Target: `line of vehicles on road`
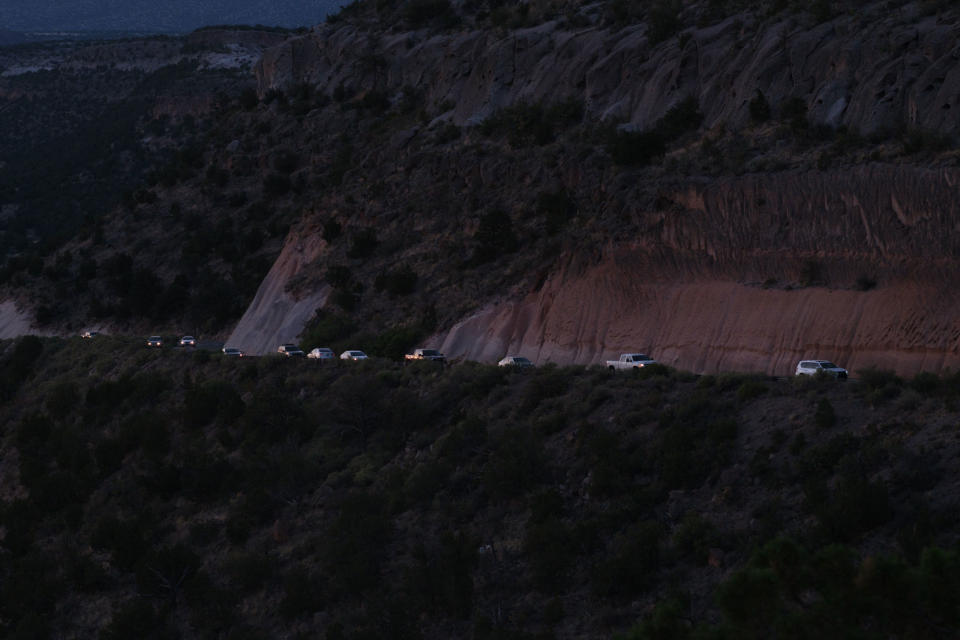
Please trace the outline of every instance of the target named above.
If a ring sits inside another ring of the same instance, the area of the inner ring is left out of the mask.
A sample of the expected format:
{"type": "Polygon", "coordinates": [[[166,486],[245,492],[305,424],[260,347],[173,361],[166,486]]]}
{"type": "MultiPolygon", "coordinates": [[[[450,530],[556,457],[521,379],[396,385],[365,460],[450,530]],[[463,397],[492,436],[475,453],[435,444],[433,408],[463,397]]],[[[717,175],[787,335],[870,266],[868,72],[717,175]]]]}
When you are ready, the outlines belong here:
{"type": "MultiPolygon", "coordinates": [[[[802,360],[797,363],[794,375],[798,376],[822,374],[845,380],[849,375],[847,370],[827,360],[802,360]]],[[[607,360],[604,365],[611,370],[635,370],[658,363],[652,357],[643,353],[622,353],[617,360],[607,360]]],[[[304,357],[321,361],[333,361],[338,358],[332,349],[324,347],[317,347],[306,353],[295,343],[283,343],[277,349],[277,353],[289,357],[304,357]]],[[[446,356],[437,349],[419,347],[404,356],[404,362],[419,361],[427,361],[445,364],[447,360],[446,356]]],[[[508,355],[497,362],[498,366],[520,369],[534,368],[534,363],[524,356],[508,355]]],[[[339,355],[339,360],[358,361],[369,359],[362,350],[348,349],[339,355]]],[[[160,348],[165,344],[161,335],[149,336],[146,342],[147,348],[160,348]]],[[[221,351],[226,357],[243,357],[247,354],[237,348],[224,346],[221,351]]],[[[196,347],[197,341],[194,336],[184,335],[178,341],[179,347],[196,347]]],[[[80,336],[85,339],[92,339],[102,334],[96,331],[85,331],[80,336]]]]}

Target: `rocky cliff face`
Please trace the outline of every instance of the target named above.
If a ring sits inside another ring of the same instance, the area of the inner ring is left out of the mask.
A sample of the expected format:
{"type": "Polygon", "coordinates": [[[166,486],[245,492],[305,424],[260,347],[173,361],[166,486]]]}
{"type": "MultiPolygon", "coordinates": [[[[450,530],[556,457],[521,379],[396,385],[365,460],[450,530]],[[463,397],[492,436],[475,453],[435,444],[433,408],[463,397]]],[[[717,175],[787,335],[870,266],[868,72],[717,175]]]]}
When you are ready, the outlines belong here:
{"type": "MultiPolygon", "coordinates": [[[[958,266],[957,170],[873,163],[830,171],[795,170],[724,177],[658,177],[656,204],[635,212],[640,231],[633,237],[580,246],[564,253],[538,288],[490,303],[431,340],[452,355],[493,362],[510,351],[540,361],[592,363],[624,351],[647,350],[663,362],[696,371],[750,370],[787,375],[802,357],[834,358],[854,370],[870,366],[889,367],[905,374],[960,365],[960,302],[949,288],[958,266]]],[[[823,24],[810,25],[793,16],[761,21],[744,14],[651,47],[643,25],[615,31],[594,27],[566,31],[555,22],[506,34],[487,31],[434,36],[423,32],[377,34],[350,27],[325,27],[268,51],[255,67],[261,92],[306,81],[329,93],[342,86],[371,90],[420,89],[430,104],[451,106],[445,117],[461,126],[478,123],[498,109],[519,102],[583,101],[589,116],[648,127],[685,96],[697,97],[708,130],[748,126],[750,100],[761,90],[775,109],[794,97],[802,100],[812,123],[870,133],[915,127],[945,136],[955,133],[960,83],[956,62],[960,29],[956,21],[918,14],[909,7],[885,14],[879,4],[823,24]]],[[[613,186],[597,182],[593,189],[600,196],[613,186]]]]}
{"type": "Polygon", "coordinates": [[[338,86],[396,91],[406,86],[424,91],[429,104],[451,103],[450,117],[458,124],[478,123],[496,110],[521,100],[554,102],[565,99],[582,100],[590,114],[643,128],[649,126],[672,106],[690,95],[697,98],[705,116],[704,125],[738,127],[748,122],[748,102],[761,90],[774,106],[796,96],[805,103],[812,121],[864,132],[911,127],[948,133],[957,131],[956,109],[960,108],[960,72],[957,65],[960,27],[955,20],[920,13],[915,4],[889,11],[887,3],[875,3],[816,26],[794,14],[762,20],[747,12],[706,28],[691,28],[665,42],[651,46],[645,24],[614,30],[599,26],[569,30],[556,21],[506,33],[490,30],[438,35],[426,32],[376,33],[351,27],[323,27],[266,52],[255,68],[261,93],[306,81],[331,94],[338,86]]]}

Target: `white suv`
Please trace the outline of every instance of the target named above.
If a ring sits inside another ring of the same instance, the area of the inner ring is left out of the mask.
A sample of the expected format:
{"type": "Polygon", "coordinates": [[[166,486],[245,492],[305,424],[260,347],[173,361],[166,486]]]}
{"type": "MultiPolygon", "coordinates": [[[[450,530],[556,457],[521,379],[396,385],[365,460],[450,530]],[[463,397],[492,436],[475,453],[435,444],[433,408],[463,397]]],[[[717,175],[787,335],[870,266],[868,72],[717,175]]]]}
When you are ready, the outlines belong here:
{"type": "Polygon", "coordinates": [[[279,346],[277,350],[280,354],[290,357],[302,357],[306,354],[296,345],[291,343],[286,343],[279,346]]]}
{"type": "Polygon", "coordinates": [[[845,379],[849,376],[847,370],[829,361],[821,360],[801,360],[796,367],[795,375],[814,375],[820,372],[830,375],[840,379],[845,379]]]}

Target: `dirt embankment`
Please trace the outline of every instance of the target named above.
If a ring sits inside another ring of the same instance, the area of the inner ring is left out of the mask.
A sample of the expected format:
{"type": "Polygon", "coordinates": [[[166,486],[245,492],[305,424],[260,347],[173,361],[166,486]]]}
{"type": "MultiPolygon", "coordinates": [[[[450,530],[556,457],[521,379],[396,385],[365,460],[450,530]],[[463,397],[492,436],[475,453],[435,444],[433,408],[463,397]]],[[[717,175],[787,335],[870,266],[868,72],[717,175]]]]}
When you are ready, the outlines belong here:
{"type": "Polygon", "coordinates": [[[757,371],[777,375],[789,375],[800,358],[831,358],[854,371],[872,366],[893,369],[903,374],[960,367],[960,298],[945,295],[942,289],[902,283],[867,292],[812,287],[799,290],[769,290],[730,281],[646,282],[643,273],[619,261],[617,256],[609,256],[580,275],[557,274],[542,290],[520,301],[491,306],[458,324],[442,336],[442,347],[450,356],[492,361],[508,353],[528,356],[536,362],[597,364],[622,352],[646,351],[663,363],[698,372],[757,371]]]}
{"type": "Polygon", "coordinates": [[[831,358],[854,370],[874,366],[894,369],[903,374],[960,367],[960,298],[950,280],[960,267],[957,227],[960,215],[954,196],[960,173],[875,165],[852,171],[750,177],[711,183],[678,185],[664,194],[675,203],[671,210],[652,214],[648,231],[632,243],[607,246],[598,260],[568,256],[539,290],[519,299],[490,305],[437,338],[449,355],[489,361],[513,352],[541,362],[596,363],[625,351],[647,351],[662,362],[695,371],[749,370],[788,375],[799,358],[831,358]]]}

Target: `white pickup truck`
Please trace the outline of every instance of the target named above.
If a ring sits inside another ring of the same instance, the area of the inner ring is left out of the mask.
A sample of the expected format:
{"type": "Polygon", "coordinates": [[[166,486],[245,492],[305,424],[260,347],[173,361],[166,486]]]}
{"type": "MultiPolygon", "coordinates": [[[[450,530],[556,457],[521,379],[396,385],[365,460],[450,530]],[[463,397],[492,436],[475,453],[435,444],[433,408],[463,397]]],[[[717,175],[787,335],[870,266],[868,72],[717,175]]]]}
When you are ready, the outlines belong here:
{"type": "Polygon", "coordinates": [[[640,353],[625,353],[620,355],[619,360],[609,360],[605,362],[610,370],[624,369],[638,369],[656,363],[650,356],[640,353]]]}

